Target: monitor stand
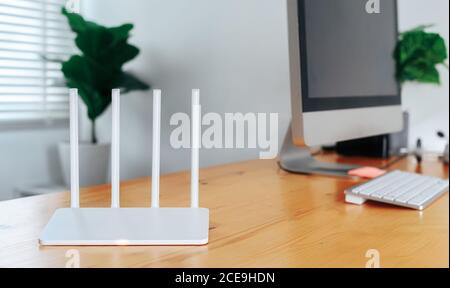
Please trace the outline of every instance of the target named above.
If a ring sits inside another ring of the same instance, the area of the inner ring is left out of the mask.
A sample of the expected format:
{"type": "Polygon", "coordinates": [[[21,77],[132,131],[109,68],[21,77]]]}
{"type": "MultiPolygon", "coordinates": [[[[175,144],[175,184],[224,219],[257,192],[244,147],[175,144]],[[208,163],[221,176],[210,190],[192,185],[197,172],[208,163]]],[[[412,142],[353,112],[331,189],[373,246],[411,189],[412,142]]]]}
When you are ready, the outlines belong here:
{"type": "Polygon", "coordinates": [[[349,171],[361,167],[354,165],[347,165],[343,164],[322,162],[315,159],[307,147],[299,147],[293,144],[293,140],[291,127],[289,127],[280,154],[280,165],[283,170],[293,173],[308,174],[314,174],[330,176],[346,177],[350,177],[348,173],[349,171]]]}

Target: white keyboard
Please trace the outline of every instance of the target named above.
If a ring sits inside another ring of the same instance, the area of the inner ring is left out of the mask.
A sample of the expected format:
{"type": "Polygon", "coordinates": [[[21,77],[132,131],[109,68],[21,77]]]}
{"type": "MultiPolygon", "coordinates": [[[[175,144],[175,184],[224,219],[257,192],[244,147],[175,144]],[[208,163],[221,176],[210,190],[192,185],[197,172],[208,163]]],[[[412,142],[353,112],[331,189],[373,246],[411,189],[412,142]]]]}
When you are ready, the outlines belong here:
{"type": "Polygon", "coordinates": [[[393,171],[363,184],[350,188],[345,191],[346,197],[346,202],[360,205],[369,200],[381,202],[410,208],[420,210],[424,209],[449,190],[449,181],[433,177],[425,176],[413,173],[397,171],[393,171]]]}

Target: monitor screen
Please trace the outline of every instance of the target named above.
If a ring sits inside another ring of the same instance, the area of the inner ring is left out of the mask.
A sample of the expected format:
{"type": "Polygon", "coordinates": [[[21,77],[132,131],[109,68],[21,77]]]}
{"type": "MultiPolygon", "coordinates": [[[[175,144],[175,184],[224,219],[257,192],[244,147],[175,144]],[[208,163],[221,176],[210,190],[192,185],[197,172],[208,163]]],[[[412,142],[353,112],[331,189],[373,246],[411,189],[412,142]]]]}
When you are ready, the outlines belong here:
{"type": "Polygon", "coordinates": [[[395,0],[380,0],[380,13],[368,13],[365,0],[301,0],[299,4],[299,17],[302,75],[302,89],[304,108],[305,112],[314,111],[375,106],[396,105],[400,104],[400,97],[399,84],[395,78],[396,66],[394,55],[395,48],[397,41],[397,13],[395,0]]]}

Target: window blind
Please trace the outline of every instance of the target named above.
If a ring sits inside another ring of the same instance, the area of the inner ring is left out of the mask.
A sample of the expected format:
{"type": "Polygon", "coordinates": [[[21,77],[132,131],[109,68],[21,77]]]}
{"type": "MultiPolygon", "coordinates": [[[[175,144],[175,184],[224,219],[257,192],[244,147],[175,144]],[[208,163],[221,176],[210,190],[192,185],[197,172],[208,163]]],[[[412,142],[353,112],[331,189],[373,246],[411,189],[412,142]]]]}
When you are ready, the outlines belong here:
{"type": "Polygon", "coordinates": [[[65,4],[66,0],[0,0],[0,124],[6,122],[48,121],[68,118],[68,93],[62,73],[60,62],[68,59],[74,51],[73,34],[70,30],[66,19],[61,13],[61,9],[65,4]]]}

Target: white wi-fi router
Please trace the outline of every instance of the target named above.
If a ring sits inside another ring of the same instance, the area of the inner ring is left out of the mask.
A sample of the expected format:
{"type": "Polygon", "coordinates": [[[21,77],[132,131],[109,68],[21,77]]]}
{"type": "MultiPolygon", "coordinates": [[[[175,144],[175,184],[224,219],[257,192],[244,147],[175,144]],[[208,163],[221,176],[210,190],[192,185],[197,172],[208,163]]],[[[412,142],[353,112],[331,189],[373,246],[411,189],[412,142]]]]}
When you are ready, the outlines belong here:
{"type": "Polygon", "coordinates": [[[153,152],[152,175],[152,199],[151,208],[120,208],[120,172],[119,168],[120,142],[120,90],[116,89],[112,91],[112,172],[112,208],[80,208],[79,184],[78,93],[77,89],[70,89],[70,96],[71,192],[71,208],[58,209],[52,217],[42,233],[39,240],[41,245],[50,246],[136,245],[204,245],[208,243],[209,221],[209,209],[199,208],[199,156],[201,124],[201,117],[200,94],[199,90],[193,90],[192,97],[192,135],[191,204],[191,208],[159,208],[160,155],[161,105],[161,90],[153,90],[153,152]]]}

